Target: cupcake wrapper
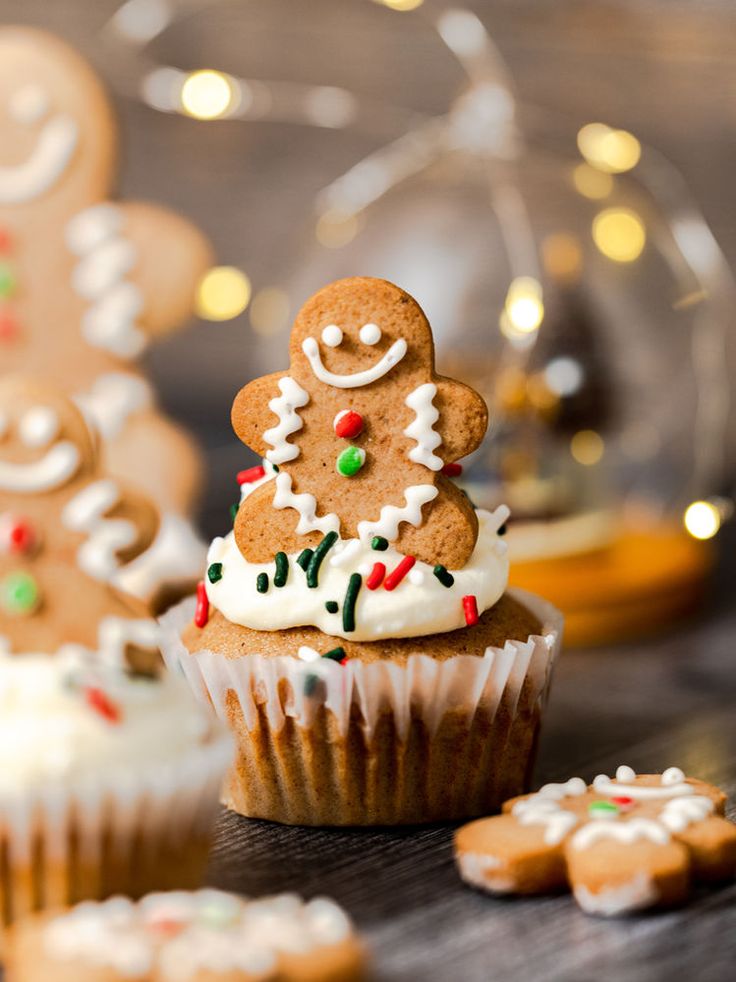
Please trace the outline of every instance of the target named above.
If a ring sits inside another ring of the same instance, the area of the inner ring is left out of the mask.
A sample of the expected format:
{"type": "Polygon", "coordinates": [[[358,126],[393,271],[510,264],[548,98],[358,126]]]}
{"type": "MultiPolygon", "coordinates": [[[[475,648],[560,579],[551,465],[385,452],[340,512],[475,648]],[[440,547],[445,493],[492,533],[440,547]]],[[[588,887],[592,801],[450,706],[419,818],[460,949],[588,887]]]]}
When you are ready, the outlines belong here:
{"type": "Polygon", "coordinates": [[[162,617],[164,657],[170,669],[183,671],[195,693],[235,731],[239,747],[238,760],[227,785],[226,803],[245,814],[304,824],[391,824],[465,817],[495,808],[504,798],[522,791],[532,765],[539,725],[561,639],[562,617],[555,608],[531,594],[516,590],[511,593],[543,623],[542,633],[523,642],[507,641],[503,648],[489,648],[482,657],[460,655],[441,660],[421,654],[421,637],[404,665],[385,659],[364,664],[355,658],[342,665],[327,659],[309,663],[290,656],[266,657],[256,653],[230,659],[206,650],[190,654],[179,639],[182,629],[194,614],[192,601],[186,601],[162,617]]]}
{"type": "Polygon", "coordinates": [[[0,796],[0,927],[31,911],[104,897],[117,892],[139,895],[149,890],[199,885],[206,861],[211,828],[217,812],[221,783],[233,756],[232,737],[219,734],[170,768],[144,768],[137,772],[109,772],[92,781],[48,784],[40,790],[0,796]]]}

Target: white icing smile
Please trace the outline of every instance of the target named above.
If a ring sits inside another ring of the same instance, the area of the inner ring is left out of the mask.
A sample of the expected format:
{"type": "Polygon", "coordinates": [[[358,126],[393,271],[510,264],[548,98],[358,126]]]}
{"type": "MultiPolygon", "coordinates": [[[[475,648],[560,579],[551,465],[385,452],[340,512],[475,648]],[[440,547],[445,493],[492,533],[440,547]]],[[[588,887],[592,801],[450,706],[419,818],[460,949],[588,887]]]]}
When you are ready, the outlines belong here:
{"type": "MultiPolygon", "coordinates": [[[[364,370],[350,374],[335,374],[324,367],[318,343],[315,338],[309,337],[302,342],[302,349],[308,360],[314,376],[320,381],[328,385],[339,388],[355,388],[367,385],[378,380],[384,376],[401,361],[407,351],[407,343],[402,337],[394,342],[386,353],[370,367],[364,370]]],[[[337,334],[326,342],[330,347],[335,347],[339,344],[329,344],[337,338],[337,334]]]]}
{"type": "Polygon", "coordinates": [[[69,441],[62,441],[55,444],[44,456],[29,464],[23,464],[0,460],[0,490],[19,493],[39,493],[51,490],[61,486],[72,477],[79,467],[80,455],[77,446],[69,441]]]}
{"type": "MultiPolygon", "coordinates": [[[[0,204],[21,204],[35,199],[50,189],[60,178],[66,170],[76,148],[79,137],[79,128],[76,120],[67,114],[60,113],[49,118],[40,129],[33,149],[24,162],[14,165],[0,166],[0,204]]],[[[48,99],[44,91],[36,86],[29,86],[14,93],[8,107],[11,115],[22,125],[29,126],[38,122],[48,110],[48,99]]]]}

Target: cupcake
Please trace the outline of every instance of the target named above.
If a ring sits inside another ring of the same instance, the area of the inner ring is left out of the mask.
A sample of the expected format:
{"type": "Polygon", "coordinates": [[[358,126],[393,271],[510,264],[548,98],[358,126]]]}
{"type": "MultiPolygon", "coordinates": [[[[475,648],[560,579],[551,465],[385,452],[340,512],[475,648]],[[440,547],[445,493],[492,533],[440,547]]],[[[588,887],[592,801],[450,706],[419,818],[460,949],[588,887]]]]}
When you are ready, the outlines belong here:
{"type": "Polygon", "coordinates": [[[215,890],[150,894],[137,903],[119,896],[101,903],[87,902],[72,909],[28,917],[13,930],[9,947],[9,982],[113,982],[125,980],[141,982],[239,982],[357,982],[364,978],[365,954],[347,916],[334,902],[322,897],[305,902],[292,893],[252,901],[215,890]]]}
{"type": "Polygon", "coordinates": [[[408,294],[385,281],[358,277],[331,284],[306,303],[293,326],[290,370],[252,382],[236,396],[232,421],[239,438],[265,457],[264,464],[239,474],[242,492],[232,533],[211,543],[206,576],[195,599],[175,608],[163,619],[165,659],[180,670],[235,734],[238,755],[226,783],[225,804],[244,815],[309,825],[379,825],[458,819],[491,811],[527,786],[561,628],[560,614],[536,596],[507,590],[506,509],[478,511],[452,480],[462,469],[456,461],[478,447],[487,426],[486,406],[472,389],[435,373],[432,337],[424,313],[408,294]]]}
{"type": "Polygon", "coordinates": [[[0,656],[0,856],[0,928],[30,911],[72,904],[84,898],[101,898],[120,891],[138,896],[153,888],[190,887],[200,885],[223,775],[232,758],[232,737],[196,703],[179,678],[130,674],[82,656],[78,649],[70,648],[56,656],[40,655],[0,656]]]}

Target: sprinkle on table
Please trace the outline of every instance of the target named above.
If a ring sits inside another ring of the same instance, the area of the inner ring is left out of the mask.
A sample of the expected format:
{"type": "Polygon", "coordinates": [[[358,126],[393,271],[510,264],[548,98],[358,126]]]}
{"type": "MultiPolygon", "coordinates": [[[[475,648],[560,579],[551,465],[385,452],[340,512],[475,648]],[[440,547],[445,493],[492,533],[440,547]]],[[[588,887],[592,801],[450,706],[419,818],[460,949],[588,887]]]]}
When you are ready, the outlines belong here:
{"type": "Polygon", "coordinates": [[[339,609],[339,606],[337,602],[333,600],[329,600],[325,602],[325,608],[328,613],[333,614],[337,613],[339,609]]]}
{"type": "Polygon", "coordinates": [[[368,590],[375,590],[380,586],[384,579],[386,572],[386,567],[384,563],[380,562],[376,562],[366,580],[365,584],[368,590]]]}
{"type": "Polygon", "coordinates": [[[434,575],[444,587],[449,588],[454,585],[454,578],[451,573],[447,570],[445,566],[441,564],[434,565],[433,571],[434,575]]]}
{"type": "Polygon", "coordinates": [[[457,462],[450,462],[441,467],[441,473],[445,476],[453,478],[461,475],[463,471],[463,466],[457,462]]]}
{"type": "Polygon", "coordinates": [[[280,588],[285,586],[288,578],[289,570],[289,563],[287,553],[280,551],[275,554],[275,572],[273,580],[275,587],[280,588]]]}
{"type": "Polygon", "coordinates": [[[209,602],[204,582],[200,581],[197,585],[196,592],[196,606],[194,618],[195,627],[204,628],[208,622],[209,616],[209,602]]]}
{"type": "Polygon", "coordinates": [[[339,662],[345,659],[345,651],[343,647],[339,646],[324,653],[321,657],[339,662]]]}
{"type": "Polygon", "coordinates": [[[479,616],[477,606],[477,601],[475,595],[467,595],[462,598],[462,603],[467,627],[468,626],[472,626],[477,624],[479,620],[479,616]]]}
{"type": "Polygon", "coordinates": [[[259,593],[264,594],[268,592],[269,586],[269,578],[267,572],[262,572],[258,574],[256,581],[256,588],[259,593]]]}
{"type": "Polygon", "coordinates": [[[416,564],[416,558],[412,556],[405,556],[393,570],[386,577],[384,581],[384,588],[389,591],[393,590],[398,586],[409,571],[416,564]]]}
{"type": "Polygon", "coordinates": [[[338,536],[336,531],[331,531],[326,533],[322,540],[316,548],[309,562],[306,573],[307,585],[310,588],[316,588],[319,584],[319,571],[322,563],[327,553],[332,547],[337,540],[338,536]]]}
{"type": "Polygon", "coordinates": [[[109,722],[114,723],[119,723],[122,718],[122,713],[118,705],[114,703],[106,693],[100,688],[96,686],[87,686],[84,690],[84,695],[88,706],[109,722]]]}
{"type": "Polygon", "coordinates": [[[299,554],[296,560],[297,564],[306,572],[314,551],[310,548],[304,548],[299,554]]]}
{"type": "Polygon", "coordinates": [[[223,563],[215,562],[208,567],[207,574],[210,583],[215,583],[222,579],[223,573],[223,563]]]}
{"type": "Polygon", "coordinates": [[[355,572],[350,577],[343,605],[343,630],[347,632],[351,632],[355,630],[355,608],[358,595],[362,585],[362,577],[359,573],[355,572]]]}
{"type": "Polygon", "coordinates": [[[264,477],[266,473],[263,465],[257,465],[255,466],[238,472],[236,478],[237,482],[240,486],[256,482],[264,477]]]}
{"type": "Polygon", "coordinates": [[[373,536],[371,543],[371,548],[376,551],[386,551],[389,545],[388,541],[385,537],[379,536],[373,536]]]}

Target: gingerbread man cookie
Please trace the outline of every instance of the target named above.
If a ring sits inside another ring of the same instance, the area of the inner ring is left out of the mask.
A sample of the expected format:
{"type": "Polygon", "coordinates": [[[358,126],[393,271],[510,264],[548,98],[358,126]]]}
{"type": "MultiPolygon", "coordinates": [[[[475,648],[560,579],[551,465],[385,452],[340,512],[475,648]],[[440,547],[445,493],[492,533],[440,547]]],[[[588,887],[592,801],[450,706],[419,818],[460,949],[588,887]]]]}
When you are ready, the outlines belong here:
{"type": "Polygon", "coordinates": [[[657,906],[670,906],[686,900],[692,881],[717,882],[736,877],[736,826],[723,817],[726,795],[715,787],[694,778],[686,778],[681,769],[672,766],[661,774],[637,775],[629,766],[620,766],[614,780],[600,774],[589,787],[577,776],[562,784],[546,784],[537,793],[506,801],[501,816],[477,820],[457,830],[454,849],[460,874],[467,883],[493,893],[539,894],[556,891],[568,885],[582,909],[588,913],[609,916],[657,906]]]}
{"type": "Polygon", "coordinates": [[[161,507],[181,512],[190,506],[199,486],[199,457],[190,439],[153,406],[151,389],[128,367],[150,341],[176,329],[192,312],[196,283],[211,261],[210,247],[200,232],[187,221],[167,210],[137,202],[112,203],[109,198],[116,165],[117,135],[111,107],[101,85],[89,66],[63,42],[34,28],[10,27],[0,29],[0,358],[0,374],[23,370],[56,379],[71,394],[79,394],[106,434],[110,472],[123,477],[134,473],[161,507]]]}
{"type": "Polygon", "coordinates": [[[126,489],[101,471],[94,439],[77,407],[64,396],[39,381],[23,376],[6,376],[0,382],[0,645],[11,652],[54,652],[69,643],[91,649],[104,648],[114,659],[130,644],[147,664],[155,655],[155,623],[146,619],[144,607],[118,593],[112,586],[120,566],[140,555],[154,541],[159,520],[154,506],[138,493],[126,489]]]}
{"type": "Polygon", "coordinates": [[[441,471],[478,447],[487,427],[487,410],[482,398],[469,387],[435,373],[433,341],[429,325],[419,305],[407,293],[386,281],[360,276],[336,282],[316,293],[299,312],[291,334],[289,371],[270,375],[248,383],[235,399],[231,418],[236,433],[243,442],[280,469],[273,483],[258,489],[241,504],[234,528],[239,549],[249,562],[265,562],[273,556],[274,544],[288,553],[316,545],[327,532],[368,541],[378,535],[419,560],[458,570],[469,560],[479,531],[475,511],[465,495],[441,471]]]}

